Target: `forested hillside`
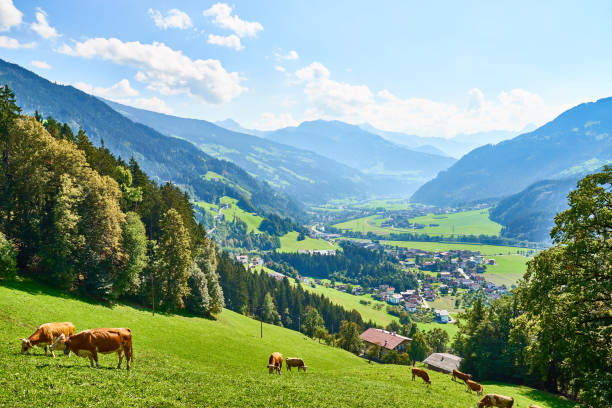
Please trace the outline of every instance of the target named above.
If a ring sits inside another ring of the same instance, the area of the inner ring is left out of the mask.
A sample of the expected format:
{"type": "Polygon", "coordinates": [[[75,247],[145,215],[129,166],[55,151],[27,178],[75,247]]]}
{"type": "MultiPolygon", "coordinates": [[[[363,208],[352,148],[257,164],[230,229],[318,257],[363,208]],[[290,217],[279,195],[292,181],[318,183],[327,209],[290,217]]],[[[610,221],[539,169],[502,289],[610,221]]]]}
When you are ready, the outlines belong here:
{"type": "Polygon", "coordinates": [[[440,172],[437,177],[424,185],[412,196],[411,201],[437,205],[453,205],[494,198],[502,198],[519,192],[535,182],[546,179],[558,179],[595,170],[612,160],[612,98],[605,98],[595,102],[581,104],[565,112],[552,121],[533,131],[495,145],[488,145],[478,148],[467,154],[447,170],[440,172]]]}
{"type": "Polygon", "coordinates": [[[247,171],[277,188],[304,202],[317,203],[340,198],[366,196],[370,186],[368,178],[359,171],[313,152],[278,143],[255,136],[228,130],[203,120],[181,118],[134,108],[109,101],[105,101],[108,105],[133,121],[147,125],[166,135],[180,138],[191,142],[208,154],[219,159],[231,161],[247,171]]]}
{"type": "Polygon", "coordinates": [[[75,133],[81,127],[96,145],[103,143],[112,153],[125,159],[134,157],[145,172],[160,184],[170,181],[188,190],[195,198],[214,203],[219,197],[228,196],[249,202],[262,213],[277,213],[298,218],[302,213],[298,204],[282,194],[274,190],[265,183],[259,182],[242,169],[230,162],[213,158],[186,141],[166,136],[144,125],[133,122],[117,112],[98,99],[72,87],[52,83],[16,65],[0,60],[0,84],[7,84],[16,94],[18,103],[25,113],[33,114],[36,110],[44,117],[51,116],[61,122],[67,122],[75,133]],[[208,172],[213,172],[224,177],[219,181],[204,178],[208,172]]]}

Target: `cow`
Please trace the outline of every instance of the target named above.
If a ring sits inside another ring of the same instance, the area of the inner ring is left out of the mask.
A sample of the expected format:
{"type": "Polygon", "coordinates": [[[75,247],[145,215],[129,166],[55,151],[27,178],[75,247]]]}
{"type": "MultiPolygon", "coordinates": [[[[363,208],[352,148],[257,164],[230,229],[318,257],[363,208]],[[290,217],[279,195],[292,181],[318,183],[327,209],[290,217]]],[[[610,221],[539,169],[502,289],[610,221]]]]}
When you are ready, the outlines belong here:
{"type": "Polygon", "coordinates": [[[489,407],[512,408],[515,400],[511,397],[504,396],[496,394],[488,394],[480,400],[477,406],[478,408],[489,407]]]}
{"type": "Polygon", "coordinates": [[[68,337],[64,336],[59,338],[53,345],[53,349],[64,350],[65,355],[71,352],[81,357],[88,357],[90,361],[90,366],[94,367],[94,360],[99,369],[98,353],[107,354],[117,352],[119,360],[117,369],[121,368],[123,357],[125,356],[127,364],[127,370],[130,370],[130,364],[133,360],[132,337],[130,328],[100,328],[86,330],[68,337]]]}
{"type": "Polygon", "coordinates": [[[468,379],[468,380],[464,381],[467,387],[467,392],[476,391],[479,396],[483,394],[483,389],[482,385],[474,381],[468,379]]]}
{"type": "Polygon", "coordinates": [[[471,374],[467,374],[460,371],[456,369],[453,369],[452,376],[452,380],[456,382],[456,378],[458,378],[463,381],[465,382],[467,380],[471,380],[472,376],[471,374]]]}
{"type": "Polygon", "coordinates": [[[429,385],[431,385],[431,382],[428,373],[423,369],[413,367],[412,370],[412,379],[414,382],[415,376],[417,376],[421,378],[429,385]]]}
{"type": "Polygon", "coordinates": [[[298,368],[298,372],[299,372],[301,368],[304,372],[306,372],[307,366],[306,366],[301,358],[291,357],[289,357],[285,359],[287,370],[287,371],[291,371],[292,366],[293,367],[297,367],[298,368]]]}
{"type": "MultiPolygon", "coordinates": [[[[61,335],[69,336],[75,333],[75,326],[70,322],[64,322],[62,323],[47,323],[39,326],[33,334],[27,339],[20,339],[22,346],[21,353],[24,354],[32,347],[37,346],[43,348],[47,356],[47,346],[51,346],[55,340],[57,338],[61,335]]],[[[52,357],[56,357],[51,347],[50,349],[52,357]]]]}
{"type": "Polygon", "coordinates": [[[281,353],[277,352],[273,352],[270,356],[269,358],[269,362],[268,366],[269,372],[271,375],[276,369],[276,371],[280,376],[283,362],[283,356],[281,353]]]}

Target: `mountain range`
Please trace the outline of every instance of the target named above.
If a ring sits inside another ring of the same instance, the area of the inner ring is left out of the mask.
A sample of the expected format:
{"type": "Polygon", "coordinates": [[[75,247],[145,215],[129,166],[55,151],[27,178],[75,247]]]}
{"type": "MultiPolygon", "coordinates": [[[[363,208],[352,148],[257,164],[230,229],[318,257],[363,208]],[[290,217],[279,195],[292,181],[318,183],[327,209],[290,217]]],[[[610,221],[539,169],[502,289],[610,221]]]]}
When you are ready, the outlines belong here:
{"type": "Polygon", "coordinates": [[[447,170],[441,171],[436,178],[423,185],[410,199],[415,202],[436,205],[453,205],[502,198],[518,193],[534,183],[543,180],[558,180],[593,171],[612,161],[612,98],[605,98],[594,102],[581,104],[563,113],[553,120],[537,129],[498,144],[481,146],[467,154],[447,170]]]}

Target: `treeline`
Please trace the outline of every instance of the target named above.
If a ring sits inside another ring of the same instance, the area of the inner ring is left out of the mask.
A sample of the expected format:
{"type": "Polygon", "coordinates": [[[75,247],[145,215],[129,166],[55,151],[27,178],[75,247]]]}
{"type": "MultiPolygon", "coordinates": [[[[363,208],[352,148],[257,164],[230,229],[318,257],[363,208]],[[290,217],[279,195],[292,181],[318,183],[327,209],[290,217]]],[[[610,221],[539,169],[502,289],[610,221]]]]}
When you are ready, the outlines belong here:
{"type": "Polygon", "coordinates": [[[500,236],[482,235],[463,235],[441,236],[432,235],[421,233],[394,233],[385,235],[381,235],[370,232],[365,234],[361,232],[335,228],[331,226],[326,226],[326,231],[330,233],[336,233],[347,237],[363,239],[369,239],[375,241],[381,240],[398,241],[433,242],[470,243],[503,246],[516,246],[526,248],[537,248],[540,246],[533,242],[500,236]]]}
{"type": "Polygon", "coordinates": [[[349,242],[345,242],[341,244],[343,251],[334,255],[328,255],[289,253],[271,253],[266,255],[265,260],[280,264],[286,264],[296,270],[302,276],[324,279],[332,279],[347,283],[360,284],[364,289],[373,288],[382,284],[388,284],[401,291],[408,289],[416,289],[418,284],[415,275],[402,269],[395,258],[386,254],[382,249],[372,250],[357,246],[349,242]]]}
{"type": "Polygon", "coordinates": [[[582,407],[609,407],[612,399],[612,257],[612,167],[607,166],[602,172],[585,177],[569,195],[569,209],[555,216],[555,225],[551,233],[555,246],[538,254],[528,265],[528,270],[512,296],[493,301],[489,307],[484,307],[479,299],[460,318],[460,328],[452,347],[463,357],[462,368],[480,380],[499,380],[531,385],[556,393],[560,393],[578,401],[582,407]]]}
{"type": "Polygon", "coordinates": [[[0,229],[13,246],[16,266],[20,272],[67,291],[74,291],[106,301],[128,298],[143,305],[174,311],[185,309],[200,316],[219,313],[224,303],[215,268],[216,264],[215,245],[207,237],[201,224],[197,223],[187,195],[171,184],[159,185],[147,177],[133,158],[127,163],[113,156],[105,146],[95,147],[82,129],[75,135],[68,124],[62,124],[49,117],[45,119],[37,112],[34,117],[21,115],[13,94],[7,86],[0,90],[0,148],[3,154],[0,169],[0,229]]]}
{"type": "Polygon", "coordinates": [[[359,312],[355,310],[348,311],[341,306],[334,304],[326,297],[304,290],[300,284],[292,285],[287,278],[278,280],[264,272],[259,273],[246,270],[242,263],[235,261],[226,253],[221,253],[219,260],[219,280],[225,296],[227,308],[236,312],[256,318],[262,317],[263,321],[295,330],[299,330],[314,337],[315,327],[324,327],[329,334],[339,332],[343,322],[355,323],[361,329],[376,326],[372,321],[364,322],[359,312]],[[315,310],[321,319],[321,324],[315,324],[311,321],[316,319],[310,310],[315,310]]]}

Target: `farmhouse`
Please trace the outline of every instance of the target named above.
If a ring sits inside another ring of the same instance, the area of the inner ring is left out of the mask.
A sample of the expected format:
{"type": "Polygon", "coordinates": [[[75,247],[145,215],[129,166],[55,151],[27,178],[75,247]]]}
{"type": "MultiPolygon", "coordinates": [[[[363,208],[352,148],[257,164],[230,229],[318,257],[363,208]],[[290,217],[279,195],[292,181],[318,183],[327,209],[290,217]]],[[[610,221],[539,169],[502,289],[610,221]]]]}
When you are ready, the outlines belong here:
{"type": "Polygon", "coordinates": [[[450,316],[447,310],[435,310],[435,314],[436,320],[437,320],[442,323],[448,323],[450,320],[450,316]]]}
{"type": "Polygon", "coordinates": [[[462,358],[451,354],[445,353],[433,353],[423,361],[427,365],[429,369],[447,374],[451,373],[455,369],[459,369],[462,358]]]}
{"type": "Polygon", "coordinates": [[[406,351],[406,346],[410,343],[411,339],[397,334],[397,333],[375,328],[369,328],[360,335],[361,340],[365,342],[366,349],[372,345],[379,345],[383,352],[394,350],[401,353],[406,351]]]}

